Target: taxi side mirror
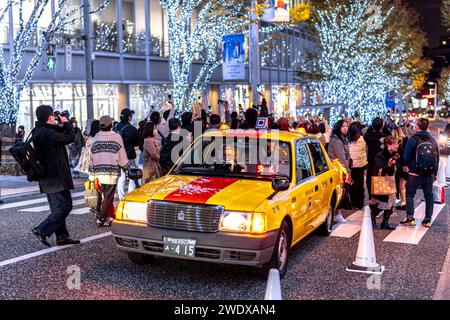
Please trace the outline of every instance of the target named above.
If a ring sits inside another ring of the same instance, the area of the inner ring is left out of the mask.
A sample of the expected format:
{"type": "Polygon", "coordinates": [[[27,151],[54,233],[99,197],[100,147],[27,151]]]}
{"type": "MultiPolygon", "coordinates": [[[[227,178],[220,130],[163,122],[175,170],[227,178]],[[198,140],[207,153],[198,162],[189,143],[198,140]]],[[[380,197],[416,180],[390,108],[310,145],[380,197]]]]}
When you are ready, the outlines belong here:
{"type": "Polygon", "coordinates": [[[142,179],[143,173],[141,169],[132,168],[128,170],[128,176],[130,180],[137,180],[142,179]]]}
{"type": "Polygon", "coordinates": [[[274,178],[272,181],[272,188],[276,191],[278,192],[287,190],[288,188],[289,190],[290,183],[288,179],[284,178],[274,178]]]}

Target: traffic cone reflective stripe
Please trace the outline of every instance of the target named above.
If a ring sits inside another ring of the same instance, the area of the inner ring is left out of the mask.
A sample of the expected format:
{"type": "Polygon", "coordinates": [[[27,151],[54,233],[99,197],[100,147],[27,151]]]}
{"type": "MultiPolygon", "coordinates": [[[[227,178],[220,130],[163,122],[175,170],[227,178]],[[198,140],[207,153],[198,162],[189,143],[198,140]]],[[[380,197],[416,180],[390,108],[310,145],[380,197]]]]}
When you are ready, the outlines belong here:
{"type": "Polygon", "coordinates": [[[383,266],[376,262],[376,258],[375,249],[372,226],[370,209],[369,207],[365,207],[364,213],[357,252],[355,261],[345,270],[352,272],[358,272],[374,274],[381,274],[384,270],[384,266],[383,266]]]}

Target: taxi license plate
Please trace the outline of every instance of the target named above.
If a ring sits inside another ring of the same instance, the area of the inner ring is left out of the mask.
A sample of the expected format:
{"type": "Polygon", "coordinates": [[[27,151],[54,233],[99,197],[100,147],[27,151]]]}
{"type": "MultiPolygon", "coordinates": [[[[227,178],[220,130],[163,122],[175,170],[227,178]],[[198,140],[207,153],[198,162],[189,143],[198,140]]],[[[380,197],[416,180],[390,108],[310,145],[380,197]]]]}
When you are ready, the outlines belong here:
{"type": "Polygon", "coordinates": [[[191,257],[195,257],[195,252],[196,240],[188,239],[184,239],[168,237],[163,237],[163,242],[164,246],[163,253],[169,255],[184,256],[191,257]]]}

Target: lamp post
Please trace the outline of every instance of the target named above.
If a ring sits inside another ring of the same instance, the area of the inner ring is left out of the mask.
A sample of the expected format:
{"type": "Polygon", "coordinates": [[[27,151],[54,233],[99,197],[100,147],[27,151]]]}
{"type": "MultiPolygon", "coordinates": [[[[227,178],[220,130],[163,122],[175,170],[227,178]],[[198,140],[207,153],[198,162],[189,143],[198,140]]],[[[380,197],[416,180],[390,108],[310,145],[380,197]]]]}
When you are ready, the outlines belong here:
{"type": "Polygon", "coordinates": [[[250,27],[249,56],[249,81],[251,86],[252,92],[252,104],[257,105],[259,101],[258,86],[260,83],[260,63],[259,40],[259,25],[256,19],[256,9],[257,1],[253,0],[251,2],[252,18],[252,22],[250,27]]]}
{"type": "Polygon", "coordinates": [[[92,57],[91,34],[90,6],[90,0],[83,0],[83,23],[85,46],[85,60],[86,82],[86,94],[87,116],[87,127],[89,127],[91,122],[94,118],[93,105],[93,87],[92,64],[92,57]]]}

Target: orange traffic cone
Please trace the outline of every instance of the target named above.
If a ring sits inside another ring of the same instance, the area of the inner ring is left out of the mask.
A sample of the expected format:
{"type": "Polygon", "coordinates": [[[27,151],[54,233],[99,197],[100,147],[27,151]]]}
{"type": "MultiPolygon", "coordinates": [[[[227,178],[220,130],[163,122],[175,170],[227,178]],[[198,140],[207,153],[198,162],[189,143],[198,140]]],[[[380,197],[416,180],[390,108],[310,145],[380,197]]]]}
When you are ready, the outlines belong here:
{"type": "Polygon", "coordinates": [[[358,248],[355,261],[346,269],[347,271],[374,274],[382,274],[384,270],[384,266],[381,265],[376,262],[375,248],[373,234],[370,209],[367,205],[365,208],[360,235],[358,248]]]}

